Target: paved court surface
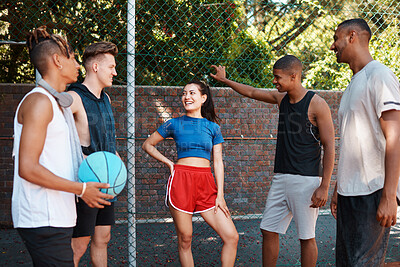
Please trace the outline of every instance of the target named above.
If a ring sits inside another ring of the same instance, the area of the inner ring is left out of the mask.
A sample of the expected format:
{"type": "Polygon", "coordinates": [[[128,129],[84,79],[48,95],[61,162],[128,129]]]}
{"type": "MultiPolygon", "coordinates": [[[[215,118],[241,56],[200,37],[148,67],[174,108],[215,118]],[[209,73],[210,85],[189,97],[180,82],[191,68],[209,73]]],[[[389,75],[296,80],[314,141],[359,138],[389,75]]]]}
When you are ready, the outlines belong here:
{"type": "MultiPolygon", "coordinates": [[[[177,250],[175,230],[172,223],[142,223],[137,225],[137,266],[179,266],[177,250]]],[[[261,234],[259,228],[260,219],[236,219],[234,221],[240,236],[237,258],[235,266],[261,266],[261,234]]],[[[193,253],[196,266],[220,266],[219,259],[221,244],[220,239],[210,227],[203,222],[196,222],[192,225],[194,230],[193,241],[193,253]]],[[[12,229],[0,229],[0,266],[31,266],[30,258],[16,231],[12,229]]],[[[317,224],[317,240],[319,252],[318,266],[334,266],[335,226],[335,221],[331,215],[320,215],[317,224]]],[[[112,231],[112,237],[109,248],[109,266],[128,266],[128,233],[126,224],[115,225],[112,231]]],[[[280,256],[278,262],[278,266],[293,266],[300,265],[300,248],[293,222],[289,228],[287,234],[281,237],[280,256]]],[[[386,262],[400,261],[400,224],[396,224],[392,230],[386,262]]],[[[87,252],[81,262],[81,266],[91,266],[87,252]]]]}

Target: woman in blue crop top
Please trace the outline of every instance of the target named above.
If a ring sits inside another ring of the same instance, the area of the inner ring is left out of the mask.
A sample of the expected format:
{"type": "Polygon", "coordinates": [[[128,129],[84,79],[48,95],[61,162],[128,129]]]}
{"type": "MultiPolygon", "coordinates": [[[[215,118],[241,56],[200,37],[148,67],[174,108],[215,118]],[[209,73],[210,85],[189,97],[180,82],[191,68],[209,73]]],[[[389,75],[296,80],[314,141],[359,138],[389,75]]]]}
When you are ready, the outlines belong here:
{"type": "Polygon", "coordinates": [[[192,215],[199,212],[204,219],[220,236],[224,243],[221,254],[222,266],[233,266],[235,261],[238,239],[238,234],[231,218],[229,210],[224,199],[224,168],[222,156],[222,143],[224,142],[219,125],[215,123],[217,117],[215,112],[210,90],[207,85],[199,81],[191,81],[183,88],[182,103],[186,111],[186,115],[169,120],[165,123],[145,141],[142,147],[148,154],[169,167],[171,174],[167,185],[166,202],[173,218],[178,237],[178,248],[181,266],[194,266],[191,248],[192,230],[192,215]],[[175,140],[178,154],[178,162],[174,163],[159,152],[155,146],[167,137],[171,137],[175,140]],[[210,164],[211,152],[213,157],[215,180],[211,172],[210,164]]]}

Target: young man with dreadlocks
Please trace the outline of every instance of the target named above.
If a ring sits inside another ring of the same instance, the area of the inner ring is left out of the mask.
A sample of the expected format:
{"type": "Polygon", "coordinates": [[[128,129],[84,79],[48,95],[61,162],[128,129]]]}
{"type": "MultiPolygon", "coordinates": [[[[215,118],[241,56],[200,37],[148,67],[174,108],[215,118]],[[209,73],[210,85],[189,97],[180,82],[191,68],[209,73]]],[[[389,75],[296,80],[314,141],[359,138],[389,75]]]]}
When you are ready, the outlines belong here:
{"type": "Polygon", "coordinates": [[[108,184],[92,183],[83,183],[76,182],[77,166],[70,137],[73,137],[74,129],[69,126],[66,114],[70,110],[59,98],[61,93],[65,90],[67,84],[77,80],[79,66],[75,59],[73,50],[64,37],[54,34],[49,34],[43,26],[29,33],[27,40],[31,60],[34,66],[41,74],[43,78],[42,85],[36,87],[27,94],[20,103],[17,109],[14,121],[14,182],[12,200],[12,214],[13,222],[26,246],[32,258],[33,266],[73,266],[73,254],[71,246],[72,232],[76,222],[75,195],[79,195],[89,206],[100,208],[110,204],[107,200],[113,197],[100,192],[98,188],[107,188],[108,184]]]}

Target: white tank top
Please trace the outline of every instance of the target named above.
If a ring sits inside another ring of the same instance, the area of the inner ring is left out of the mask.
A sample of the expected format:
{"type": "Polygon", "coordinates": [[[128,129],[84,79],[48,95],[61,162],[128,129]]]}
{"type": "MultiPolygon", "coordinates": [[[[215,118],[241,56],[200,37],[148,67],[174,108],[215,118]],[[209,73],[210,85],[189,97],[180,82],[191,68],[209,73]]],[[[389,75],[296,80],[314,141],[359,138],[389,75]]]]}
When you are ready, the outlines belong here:
{"type": "Polygon", "coordinates": [[[49,189],[29,182],[19,176],[18,172],[19,164],[19,149],[21,133],[23,125],[18,122],[18,112],[21,104],[30,93],[41,93],[49,97],[52,104],[53,112],[53,117],[47,128],[47,134],[43,149],[39,159],[40,164],[56,175],[69,180],[74,181],[72,158],[68,127],[62,112],[53,96],[51,96],[44,88],[36,87],[27,94],[18,106],[14,120],[14,148],[13,152],[14,158],[14,182],[12,200],[12,215],[14,227],[19,228],[32,228],[48,226],[55,227],[73,227],[76,223],[76,217],[75,198],[74,194],[66,192],[49,189]]]}

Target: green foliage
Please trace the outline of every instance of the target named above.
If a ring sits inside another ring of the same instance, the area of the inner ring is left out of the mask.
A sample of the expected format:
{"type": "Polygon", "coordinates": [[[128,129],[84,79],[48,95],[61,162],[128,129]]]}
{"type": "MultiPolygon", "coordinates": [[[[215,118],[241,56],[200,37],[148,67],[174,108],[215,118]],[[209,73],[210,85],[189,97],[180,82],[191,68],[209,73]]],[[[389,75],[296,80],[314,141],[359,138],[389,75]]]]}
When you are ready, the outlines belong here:
{"type": "Polygon", "coordinates": [[[305,66],[303,84],[306,87],[310,89],[321,90],[343,90],[347,85],[350,80],[351,74],[350,70],[347,64],[337,64],[335,53],[329,49],[333,41],[333,37],[336,27],[343,19],[338,16],[325,15],[317,20],[314,26],[311,27],[300,36],[291,44],[290,44],[288,49],[298,56],[305,66]]]}
{"type": "Polygon", "coordinates": [[[400,77],[400,30],[397,25],[398,25],[398,21],[392,21],[394,22],[390,25],[382,32],[377,35],[373,36],[370,46],[370,50],[373,57],[378,60],[382,63],[390,68],[395,73],[397,77],[400,77]]]}
{"type": "Polygon", "coordinates": [[[218,62],[230,54],[229,48],[233,40],[234,30],[232,24],[235,4],[230,2],[222,3],[205,3],[205,1],[175,1],[153,0],[151,1],[140,1],[137,5],[136,46],[136,83],[146,85],[181,85],[194,78],[206,78],[210,70],[211,65],[218,62]]]}
{"type": "MultiPolygon", "coordinates": [[[[345,19],[352,17],[361,17],[367,20],[374,32],[374,37],[371,42],[371,50],[374,57],[400,74],[398,43],[399,32],[395,18],[399,8],[392,0],[372,1],[292,0],[137,0],[135,7],[135,83],[139,85],[164,85],[169,86],[182,85],[194,78],[205,79],[213,85],[219,85],[209,76],[211,64],[226,65],[228,78],[257,87],[272,88],[272,66],[277,59],[286,54],[292,54],[300,58],[304,65],[304,85],[312,89],[343,90],[351,77],[351,72],[346,64],[338,64],[334,54],[329,48],[336,25],[345,19]]],[[[0,40],[24,41],[27,32],[36,27],[46,25],[55,32],[65,34],[75,49],[79,61],[86,46],[93,42],[104,40],[115,42],[121,52],[117,57],[117,83],[126,84],[127,0],[101,0],[93,1],[71,0],[5,0],[0,5],[0,40]]],[[[23,45],[0,45],[0,82],[26,83],[34,81],[34,73],[23,45]]]]}
{"type": "Polygon", "coordinates": [[[336,61],[336,55],[332,52],[328,52],[322,56],[320,60],[313,62],[309,65],[309,69],[303,82],[304,86],[310,89],[321,90],[344,90],[348,84],[350,80],[351,76],[351,72],[347,64],[338,64],[336,61]]]}
{"type": "MultiPolygon", "coordinates": [[[[114,42],[118,47],[120,52],[117,58],[117,71],[119,75],[116,79],[125,79],[126,73],[126,0],[112,0],[85,1],[69,0],[65,1],[55,0],[28,0],[24,1],[8,0],[0,4],[0,39],[4,40],[21,42],[25,40],[27,33],[33,29],[45,24],[50,32],[65,34],[76,52],[78,61],[80,60],[85,47],[90,43],[102,40],[114,42]]],[[[34,73],[32,65],[29,62],[28,52],[24,45],[1,45],[1,50],[0,59],[2,67],[0,71],[0,82],[7,83],[30,83],[34,81],[34,73]]]]}
{"type": "Polygon", "coordinates": [[[272,86],[272,80],[273,78],[271,61],[273,57],[271,50],[261,44],[245,33],[241,33],[235,40],[230,47],[228,61],[221,63],[228,66],[229,78],[241,83],[250,84],[257,87],[267,87],[272,86]]]}
{"type": "MultiPolygon", "coordinates": [[[[310,63],[304,83],[308,88],[331,90],[344,90],[347,86],[351,78],[352,73],[347,64],[338,64],[336,61],[336,57],[333,52],[327,50],[318,58],[313,62],[310,63]]],[[[372,57],[390,68],[394,72],[397,77],[400,77],[400,32],[397,20],[395,20],[387,24],[386,29],[376,29],[374,34],[371,39],[370,44],[370,50],[372,57]]],[[[333,40],[331,37],[330,44],[333,40]]]]}

